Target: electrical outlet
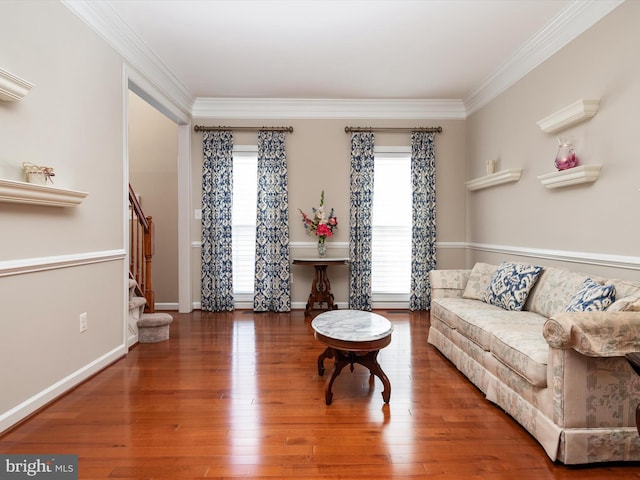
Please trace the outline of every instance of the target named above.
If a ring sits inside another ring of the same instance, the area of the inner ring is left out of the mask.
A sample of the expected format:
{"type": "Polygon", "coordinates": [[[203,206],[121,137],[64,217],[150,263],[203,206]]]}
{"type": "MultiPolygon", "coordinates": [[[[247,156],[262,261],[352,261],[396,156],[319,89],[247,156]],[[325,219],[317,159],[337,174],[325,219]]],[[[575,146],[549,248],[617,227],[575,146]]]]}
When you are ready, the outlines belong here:
{"type": "Polygon", "coordinates": [[[80,333],[87,331],[88,327],[88,317],[87,312],[83,312],[85,313],[81,313],[79,318],[80,322],[80,333]]]}

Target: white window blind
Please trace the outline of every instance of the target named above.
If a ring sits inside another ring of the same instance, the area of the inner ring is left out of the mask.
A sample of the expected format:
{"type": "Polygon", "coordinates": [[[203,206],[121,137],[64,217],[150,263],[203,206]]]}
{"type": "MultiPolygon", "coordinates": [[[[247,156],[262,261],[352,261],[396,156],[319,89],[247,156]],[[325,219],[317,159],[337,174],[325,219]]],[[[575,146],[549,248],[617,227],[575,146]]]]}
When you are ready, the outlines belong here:
{"type": "Polygon", "coordinates": [[[248,301],[253,300],[255,260],[256,211],[257,199],[257,146],[235,146],[233,153],[233,191],[232,214],[232,245],[233,283],[234,297],[235,301],[248,301]]]}
{"type": "Polygon", "coordinates": [[[408,300],[411,270],[412,192],[409,148],[395,149],[397,151],[385,151],[381,148],[375,151],[373,210],[372,215],[372,292],[373,300],[408,300]]]}

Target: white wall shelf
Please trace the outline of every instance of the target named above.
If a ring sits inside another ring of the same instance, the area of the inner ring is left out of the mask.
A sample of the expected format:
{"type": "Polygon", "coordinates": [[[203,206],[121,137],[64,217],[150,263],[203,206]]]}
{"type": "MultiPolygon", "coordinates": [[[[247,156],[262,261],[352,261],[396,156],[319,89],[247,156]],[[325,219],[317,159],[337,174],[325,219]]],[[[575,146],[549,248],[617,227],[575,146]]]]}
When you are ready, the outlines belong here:
{"type": "Polygon", "coordinates": [[[523,169],[507,169],[492,174],[481,177],[465,182],[468,191],[473,191],[486,188],[506,183],[519,181],[523,169]]]}
{"type": "Polygon", "coordinates": [[[543,175],[537,177],[545,187],[551,189],[586,183],[592,183],[596,181],[599,176],[601,165],[582,165],[577,167],[572,168],[543,175]]]}
{"type": "Polygon", "coordinates": [[[88,194],[83,192],[24,182],[5,180],[0,179],[0,202],[5,202],[27,204],[51,206],[64,207],[72,207],[80,204],[88,194]]]}
{"type": "Polygon", "coordinates": [[[14,101],[22,99],[30,90],[34,86],[31,83],[0,68],[0,100],[7,101],[14,101]]]}
{"type": "Polygon", "coordinates": [[[544,133],[555,133],[574,125],[592,118],[597,113],[599,104],[599,99],[581,99],[536,122],[544,133]]]}

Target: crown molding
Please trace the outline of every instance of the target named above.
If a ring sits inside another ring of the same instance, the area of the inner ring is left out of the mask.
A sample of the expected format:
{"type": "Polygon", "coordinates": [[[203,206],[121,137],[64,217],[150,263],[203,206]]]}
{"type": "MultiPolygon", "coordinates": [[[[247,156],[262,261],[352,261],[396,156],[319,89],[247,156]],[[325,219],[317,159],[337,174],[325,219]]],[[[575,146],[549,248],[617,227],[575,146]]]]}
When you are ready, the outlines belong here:
{"type": "Polygon", "coordinates": [[[320,118],[407,119],[464,119],[490,102],[571,41],[624,2],[626,0],[575,0],[516,52],[477,88],[463,99],[298,99],[276,98],[195,98],[162,61],[122,19],[107,1],[60,0],[66,7],[80,18],[132,65],[185,115],[200,118],[267,118],[271,119],[320,118]]]}
{"type": "Polygon", "coordinates": [[[279,98],[196,98],[191,115],[195,118],[224,118],[279,119],[330,118],[393,119],[465,119],[465,109],[462,100],[367,99],[301,99],[279,98]]]}
{"type": "Polygon", "coordinates": [[[626,0],[574,0],[539,32],[520,48],[488,78],[476,89],[464,99],[467,116],[477,111],[494,99],[527,74],[624,2],[626,0]]]}
{"type": "Polygon", "coordinates": [[[102,38],[131,65],[135,68],[168,99],[172,102],[177,109],[185,116],[190,115],[194,100],[193,96],[184,85],[163,62],[129,26],[122,19],[108,2],[102,1],[60,0],[63,4],[83,21],[102,38]]]}

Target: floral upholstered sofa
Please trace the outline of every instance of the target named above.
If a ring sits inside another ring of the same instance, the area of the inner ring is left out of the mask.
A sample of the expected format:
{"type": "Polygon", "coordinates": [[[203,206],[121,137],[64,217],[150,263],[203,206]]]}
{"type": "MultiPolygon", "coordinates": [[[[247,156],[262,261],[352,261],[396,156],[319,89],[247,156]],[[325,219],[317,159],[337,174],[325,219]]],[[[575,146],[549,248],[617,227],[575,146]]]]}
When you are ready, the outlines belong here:
{"type": "Polygon", "coordinates": [[[472,270],[433,270],[430,274],[432,297],[428,342],[433,345],[494,403],[501,407],[535,437],[552,460],[570,464],[640,460],[640,438],[635,421],[635,410],[640,401],[640,379],[623,355],[640,351],[640,283],[614,279],[595,278],[559,268],[505,262],[500,265],[477,263],[472,270]]]}

